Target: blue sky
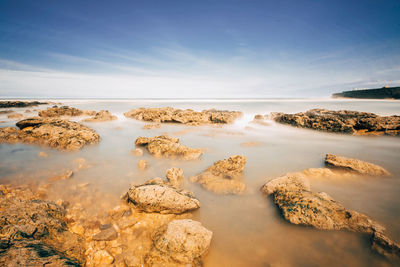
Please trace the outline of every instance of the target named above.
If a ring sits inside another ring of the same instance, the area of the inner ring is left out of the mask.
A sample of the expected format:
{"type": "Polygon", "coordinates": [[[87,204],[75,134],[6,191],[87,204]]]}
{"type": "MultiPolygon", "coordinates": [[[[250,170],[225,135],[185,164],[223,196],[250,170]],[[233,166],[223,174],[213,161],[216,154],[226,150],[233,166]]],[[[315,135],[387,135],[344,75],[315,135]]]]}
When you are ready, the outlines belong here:
{"type": "Polygon", "coordinates": [[[129,97],[133,98],[156,97],[325,97],[334,92],[356,88],[390,85],[400,85],[400,0],[332,1],[328,0],[290,1],[64,1],[0,1],[0,97],[129,97]]]}

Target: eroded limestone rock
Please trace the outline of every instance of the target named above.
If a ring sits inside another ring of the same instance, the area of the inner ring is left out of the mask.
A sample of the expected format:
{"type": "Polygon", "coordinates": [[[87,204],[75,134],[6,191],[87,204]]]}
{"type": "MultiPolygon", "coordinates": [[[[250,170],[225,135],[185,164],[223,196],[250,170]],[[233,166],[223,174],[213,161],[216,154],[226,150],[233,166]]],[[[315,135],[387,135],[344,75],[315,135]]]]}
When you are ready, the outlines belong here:
{"type": "Polygon", "coordinates": [[[117,118],[117,117],[113,115],[107,110],[100,110],[102,111],[96,112],[94,116],[90,118],[88,118],[82,121],[89,122],[100,122],[116,120],[117,118]]]}
{"type": "Polygon", "coordinates": [[[212,192],[219,194],[237,194],[241,193],[245,190],[246,186],[241,180],[241,176],[245,166],[246,162],[246,157],[238,155],[226,159],[215,162],[214,165],[206,169],[205,171],[198,175],[190,178],[191,182],[196,182],[202,185],[206,189],[212,192]]]}
{"type": "Polygon", "coordinates": [[[355,172],[363,175],[380,176],[384,176],[391,174],[386,170],[380,166],[367,162],[356,159],[343,157],[331,154],[327,154],[325,159],[325,163],[327,166],[355,172]]]}
{"type": "Polygon", "coordinates": [[[201,149],[194,149],[184,146],[180,144],[179,139],[163,135],[162,136],[150,137],[140,137],[136,139],[135,144],[138,146],[145,146],[151,154],[157,157],[176,157],[181,158],[187,160],[191,160],[199,158],[203,153],[201,149]]]}

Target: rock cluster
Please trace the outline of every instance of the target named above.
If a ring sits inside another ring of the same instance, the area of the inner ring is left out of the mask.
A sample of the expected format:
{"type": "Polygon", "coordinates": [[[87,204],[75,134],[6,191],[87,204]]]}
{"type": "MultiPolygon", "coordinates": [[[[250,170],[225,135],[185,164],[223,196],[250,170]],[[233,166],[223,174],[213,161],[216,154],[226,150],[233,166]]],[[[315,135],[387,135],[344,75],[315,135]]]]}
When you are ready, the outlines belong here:
{"type": "Polygon", "coordinates": [[[237,111],[224,111],[212,109],[210,110],[204,110],[200,112],[189,109],[184,110],[171,108],[172,107],[165,107],[163,108],[141,108],[135,109],[125,113],[124,114],[126,117],[144,121],[163,122],[170,122],[187,124],[196,125],[217,123],[221,123],[225,124],[234,122],[234,120],[243,115],[242,113],[237,111]]]}
{"type": "Polygon", "coordinates": [[[60,119],[40,118],[30,118],[18,122],[17,125],[20,129],[9,127],[0,128],[0,142],[13,143],[17,143],[40,144],[64,150],[78,150],[84,146],[84,145],[98,143],[100,139],[99,135],[93,130],[85,126],[78,123],[60,119]]]}
{"type": "Polygon", "coordinates": [[[50,103],[44,102],[34,101],[28,102],[30,101],[0,101],[0,108],[18,108],[35,106],[48,104],[50,103]]]}
{"type": "Polygon", "coordinates": [[[87,122],[100,122],[116,120],[117,118],[117,117],[113,115],[107,110],[102,110],[98,112],[96,112],[96,113],[93,117],[85,119],[84,121],[87,122]]]}
{"type": "Polygon", "coordinates": [[[290,173],[286,175],[272,180],[263,185],[261,191],[269,195],[273,195],[274,202],[280,210],[283,217],[291,223],[301,225],[310,226],[324,230],[347,230],[369,234],[371,236],[372,248],[384,255],[390,257],[396,257],[400,256],[400,246],[392,241],[386,236],[384,227],[363,214],[347,209],[333,199],[326,192],[311,192],[308,176],[313,176],[317,174],[328,176],[337,174],[329,169],[322,169],[316,169],[308,170],[296,173],[290,173]]]}
{"type": "Polygon", "coordinates": [[[59,106],[54,106],[52,107],[41,111],[37,114],[41,117],[51,117],[70,116],[77,116],[88,115],[92,116],[96,114],[96,112],[94,111],[84,111],[73,107],[65,106],[57,107],[59,106]]]}
{"type": "Polygon", "coordinates": [[[222,160],[220,160],[214,163],[214,165],[206,169],[205,171],[198,175],[190,178],[190,181],[198,183],[202,185],[206,189],[214,193],[221,194],[237,194],[241,193],[245,190],[246,186],[241,180],[241,175],[244,169],[246,162],[246,157],[238,155],[222,160]]]}
{"type": "Polygon", "coordinates": [[[138,146],[145,146],[151,154],[157,157],[175,157],[187,160],[191,160],[198,159],[203,153],[201,149],[196,149],[190,148],[186,146],[181,145],[178,138],[175,138],[164,135],[160,136],[152,137],[138,137],[134,143],[138,146]]]}
{"type": "Polygon", "coordinates": [[[188,219],[184,219],[180,220],[174,220],[162,227],[155,233],[153,238],[154,240],[153,246],[145,262],[151,266],[202,266],[201,258],[205,255],[209,248],[212,237],[212,232],[202,226],[200,222],[195,221],[188,219]]]}
{"type": "Polygon", "coordinates": [[[323,109],[313,109],[308,111],[292,114],[277,113],[271,114],[272,119],[279,123],[288,124],[298,127],[309,128],[322,131],[342,133],[358,135],[389,135],[393,136],[400,135],[400,116],[392,115],[394,116],[381,116],[371,113],[344,110],[334,111],[323,109]]]}
{"type": "Polygon", "coordinates": [[[355,172],[363,175],[380,176],[384,176],[391,174],[386,170],[380,166],[367,162],[356,159],[348,158],[335,155],[331,154],[327,154],[325,159],[325,163],[327,166],[346,170],[355,172]]]}
{"type": "Polygon", "coordinates": [[[1,191],[0,198],[0,265],[5,266],[42,266],[46,265],[57,266],[78,266],[85,262],[83,240],[76,235],[68,231],[65,222],[65,212],[64,208],[51,202],[35,199],[22,199],[12,196],[7,198],[7,193],[1,191]]]}

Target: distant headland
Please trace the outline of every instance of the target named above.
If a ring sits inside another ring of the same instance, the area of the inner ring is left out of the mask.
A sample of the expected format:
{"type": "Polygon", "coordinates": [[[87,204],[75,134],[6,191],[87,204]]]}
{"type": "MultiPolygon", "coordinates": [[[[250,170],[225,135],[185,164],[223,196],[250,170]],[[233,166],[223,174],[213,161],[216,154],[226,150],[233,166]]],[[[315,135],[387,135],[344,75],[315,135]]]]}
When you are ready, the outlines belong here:
{"type": "Polygon", "coordinates": [[[360,89],[348,91],[344,91],[340,93],[336,93],[331,96],[334,98],[351,98],[372,99],[400,99],[400,87],[381,87],[383,88],[369,89],[360,89]]]}

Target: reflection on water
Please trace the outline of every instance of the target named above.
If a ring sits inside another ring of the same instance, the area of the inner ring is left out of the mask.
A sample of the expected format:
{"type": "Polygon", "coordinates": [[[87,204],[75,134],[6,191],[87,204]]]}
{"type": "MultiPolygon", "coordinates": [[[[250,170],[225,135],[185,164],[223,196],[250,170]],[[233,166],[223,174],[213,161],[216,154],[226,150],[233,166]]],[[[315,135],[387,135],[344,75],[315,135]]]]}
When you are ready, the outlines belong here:
{"type": "MultiPolygon", "coordinates": [[[[338,179],[315,178],[311,180],[312,191],[325,191],[347,208],[364,213],[386,226],[390,237],[400,243],[400,140],[395,137],[361,137],[322,133],[314,131],[273,124],[269,126],[249,124],[255,113],[265,114],[271,111],[294,112],[304,111],[313,108],[346,109],[373,112],[384,115],[400,114],[400,106],[398,101],[353,101],[334,100],[316,101],[294,100],[236,101],[157,101],[153,100],[127,101],[95,101],[81,100],[62,103],[83,109],[106,109],[119,116],[119,120],[101,123],[84,123],[98,132],[103,140],[97,145],[86,147],[78,152],[64,152],[36,146],[0,144],[0,182],[29,183],[41,183],[54,173],[73,168],[77,158],[84,158],[91,167],[75,173],[72,179],[61,181],[48,192],[50,199],[71,199],[78,193],[77,186],[85,187],[89,213],[95,214],[111,208],[116,205],[121,194],[127,191],[131,182],[139,183],[154,177],[164,177],[166,169],[174,166],[182,168],[186,177],[185,188],[194,192],[202,206],[193,216],[214,233],[211,247],[204,266],[390,266],[389,262],[370,251],[368,237],[358,234],[340,231],[336,232],[322,231],[289,224],[281,218],[271,199],[262,195],[258,190],[267,180],[286,173],[314,167],[322,167],[325,154],[331,153],[373,162],[382,166],[392,173],[392,177],[357,177],[338,179]],[[245,116],[236,124],[222,127],[208,126],[198,127],[166,124],[159,129],[142,130],[144,123],[122,117],[124,112],[141,106],[148,107],[171,106],[175,108],[191,108],[197,110],[212,108],[244,111],[245,116]],[[236,154],[247,156],[244,180],[248,188],[243,196],[219,196],[206,191],[197,184],[190,183],[187,178],[200,172],[218,160],[223,159],[236,154]],[[138,136],[153,136],[165,133],[179,137],[182,144],[207,149],[200,160],[188,161],[154,158],[146,152],[141,158],[130,153],[138,136]],[[144,171],[137,170],[137,161],[143,158],[149,162],[149,168],[144,171]],[[37,155],[40,150],[46,152],[50,157],[40,159],[37,155]],[[246,142],[256,142],[254,146],[242,146],[246,142]]],[[[3,126],[15,123],[5,119],[3,126]]]]}

